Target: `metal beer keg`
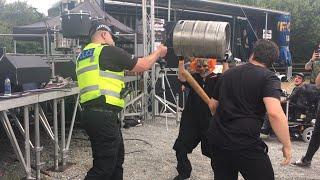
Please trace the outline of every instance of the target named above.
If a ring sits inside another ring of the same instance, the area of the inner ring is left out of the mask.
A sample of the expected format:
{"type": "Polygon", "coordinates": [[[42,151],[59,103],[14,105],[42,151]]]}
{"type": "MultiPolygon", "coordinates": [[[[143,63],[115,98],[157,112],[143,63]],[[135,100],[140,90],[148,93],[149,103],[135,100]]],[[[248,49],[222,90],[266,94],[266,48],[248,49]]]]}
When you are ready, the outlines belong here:
{"type": "Polygon", "coordinates": [[[173,48],[177,56],[191,57],[216,58],[224,58],[225,53],[229,50],[230,46],[230,27],[229,23],[225,22],[211,21],[200,21],[184,20],[180,20],[176,25],[173,32],[173,48]]]}

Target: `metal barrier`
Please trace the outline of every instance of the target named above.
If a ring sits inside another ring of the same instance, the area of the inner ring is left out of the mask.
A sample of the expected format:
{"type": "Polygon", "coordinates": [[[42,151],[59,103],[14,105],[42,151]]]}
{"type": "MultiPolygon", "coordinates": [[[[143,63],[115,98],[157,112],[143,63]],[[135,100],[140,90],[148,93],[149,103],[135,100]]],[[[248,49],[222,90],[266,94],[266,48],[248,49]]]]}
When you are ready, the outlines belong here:
{"type": "Polygon", "coordinates": [[[40,122],[49,136],[54,143],[54,170],[59,170],[59,152],[60,154],[62,167],[66,165],[67,156],[69,149],[73,127],[75,120],[76,109],[78,108],[79,100],[79,87],[75,87],[70,89],[64,89],[41,92],[33,92],[29,94],[23,95],[21,97],[5,99],[0,99],[0,120],[15,152],[27,175],[25,179],[32,179],[31,164],[31,154],[30,149],[35,150],[36,175],[36,179],[40,179],[40,171],[42,166],[40,154],[42,150],[40,138],[40,122]],[[67,140],[65,134],[65,111],[64,98],[73,95],[77,95],[71,123],[67,140]],[[53,120],[54,126],[52,131],[51,127],[39,103],[49,101],[53,100],[54,105],[53,112],[54,116],[53,120]],[[18,127],[25,140],[24,147],[25,156],[23,156],[21,149],[19,145],[14,131],[9,120],[8,113],[13,117],[13,120],[18,127]],[[30,107],[34,107],[34,121],[35,139],[34,146],[30,140],[29,123],[29,115],[30,107]],[[58,103],[60,103],[61,120],[61,145],[58,144],[58,120],[57,116],[58,110],[58,103]],[[14,111],[15,108],[23,108],[23,112],[24,130],[14,111]]]}

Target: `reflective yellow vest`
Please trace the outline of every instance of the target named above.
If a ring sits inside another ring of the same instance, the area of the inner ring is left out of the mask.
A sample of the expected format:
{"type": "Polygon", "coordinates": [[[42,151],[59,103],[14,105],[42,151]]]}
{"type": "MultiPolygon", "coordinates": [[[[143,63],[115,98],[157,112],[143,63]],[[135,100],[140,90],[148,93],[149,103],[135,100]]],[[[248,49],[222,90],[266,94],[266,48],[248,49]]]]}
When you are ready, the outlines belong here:
{"type": "Polygon", "coordinates": [[[120,98],[120,94],[121,90],[125,87],[124,78],[124,71],[118,72],[106,70],[104,71],[100,70],[99,63],[99,59],[102,49],[105,45],[90,43],[83,50],[79,56],[77,60],[76,67],[76,72],[78,81],[78,85],[80,89],[80,102],[82,103],[98,98],[102,95],[105,95],[106,103],[113,105],[123,108],[125,103],[123,99],[120,98]]]}

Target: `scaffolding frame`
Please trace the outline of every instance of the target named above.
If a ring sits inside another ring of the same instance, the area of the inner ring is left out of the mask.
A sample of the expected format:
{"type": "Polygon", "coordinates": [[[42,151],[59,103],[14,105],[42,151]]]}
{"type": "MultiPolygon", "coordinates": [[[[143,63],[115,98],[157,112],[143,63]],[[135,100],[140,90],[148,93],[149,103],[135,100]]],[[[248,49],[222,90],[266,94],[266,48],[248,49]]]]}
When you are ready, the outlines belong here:
{"type": "MultiPolygon", "coordinates": [[[[170,88],[170,84],[167,77],[166,69],[160,71],[160,67],[155,63],[150,70],[143,73],[143,92],[139,95],[133,97],[126,105],[123,111],[122,115],[122,119],[127,116],[141,116],[145,121],[149,121],[154,122],[156,117],[160,115],[162,111],[166,117],[167,115],[166,110],[173,114],[179,122],[179,114],[182,109],[178,106],[179,102],[177,96],[173,95],[174,103],[167,101],[165,93],[163,93],[163,98],[156,94],[156,83],[160,77],[162,81],[162,89],[163,87],[163,83],[167,83],[170,88]],[[138,112],[137,103],[141,103],[141,112],[138,112]],[[159,104],[162,104],[164,108],[159,113],[159,104]],[[133,109],[134,113],[125,111],[129,108],[133,109]],[[160,73],[158,72],[163,71],[160,73]]],[[[155,50],[155,30],[154,26],[155,18],[155,5],[154,0],[142,0],[141,4],[142,8],[142,18],[143,40],[143,55],[147,56],[155,50]]],[[[168,5],[170,8],[171,4],[171,0],[168,5]]],[[[170,18],[170,14],[168,14],[168,18],[170,18]]]]}

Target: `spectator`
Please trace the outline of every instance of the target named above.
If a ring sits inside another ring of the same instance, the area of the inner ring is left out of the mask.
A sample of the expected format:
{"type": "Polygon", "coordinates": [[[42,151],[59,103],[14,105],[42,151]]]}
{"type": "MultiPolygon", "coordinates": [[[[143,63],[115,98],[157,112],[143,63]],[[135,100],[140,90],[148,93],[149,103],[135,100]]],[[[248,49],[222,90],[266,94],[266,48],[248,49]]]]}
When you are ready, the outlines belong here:
{"type": "Polygon", "coordinates": [[[312,57],[305,65],[305,69],[309,71],[311,70],[310,81],[311,84],[315,84],[315,80],[317,76],[320,71],[320,42],[317,47],[314,51],[312,57]]]}

